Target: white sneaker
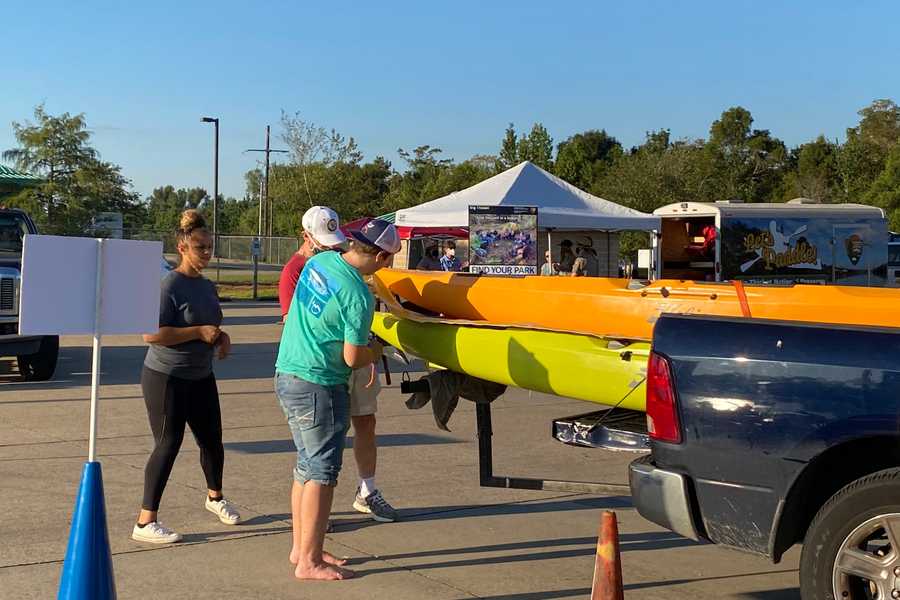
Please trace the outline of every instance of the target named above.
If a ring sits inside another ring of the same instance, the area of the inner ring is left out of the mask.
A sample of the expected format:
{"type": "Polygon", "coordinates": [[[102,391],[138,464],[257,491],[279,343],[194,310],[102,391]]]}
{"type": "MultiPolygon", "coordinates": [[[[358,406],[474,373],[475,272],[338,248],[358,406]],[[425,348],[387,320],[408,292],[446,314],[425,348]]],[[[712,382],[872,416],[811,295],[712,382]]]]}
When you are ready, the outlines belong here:
{"type": "Polygon", "coordinates": [[[134,541],[158,544],[174,543],[181,541],[182,536],[176,532],[164,526],[157,521],[153,521],[140,528],[136,523],[131,536],[134,541]]]}
{"type": "Polygon", "coordinates": [[[205,504],[206,509],[217,515],[220,521],[227,525],[235,525],[241,523],[241,515],[233,504],[223,498],[216,501],[212,500],[207,496],[205,504]]]}

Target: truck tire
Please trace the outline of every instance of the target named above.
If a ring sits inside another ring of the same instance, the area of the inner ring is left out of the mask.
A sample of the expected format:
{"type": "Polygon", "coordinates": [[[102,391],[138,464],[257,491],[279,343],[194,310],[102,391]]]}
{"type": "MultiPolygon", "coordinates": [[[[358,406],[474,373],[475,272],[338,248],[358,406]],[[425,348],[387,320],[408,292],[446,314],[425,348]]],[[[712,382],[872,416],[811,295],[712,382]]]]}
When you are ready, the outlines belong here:
{"type": "Polygon", "coordinates": [[[801,596],[805,600],[852,600],[876,598],[884,599],[900,597],[900,469],[895,468],[877,472],[852,482],[833,495],[818,512],[806,534],[802,550],[800,565],[801,596]]]}
{"type": "Polygon", "coordinates": [[[59,340],[58,336],[45,336],[41,341],[38,352],[30,355],[21,355],[17,357],[18,368],[21,376],[25,381],[46,381],[53,377],[57,363],[59,350],[59,340]]]}

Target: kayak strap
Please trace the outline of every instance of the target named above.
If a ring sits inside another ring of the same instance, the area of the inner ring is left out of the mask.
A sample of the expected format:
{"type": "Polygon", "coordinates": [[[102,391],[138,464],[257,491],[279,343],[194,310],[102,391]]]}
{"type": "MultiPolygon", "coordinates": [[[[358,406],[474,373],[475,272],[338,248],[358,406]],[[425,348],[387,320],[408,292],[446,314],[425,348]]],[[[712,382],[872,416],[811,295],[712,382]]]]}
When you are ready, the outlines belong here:
{"type": "Polygon", "coordinates": [[[747,318],[751,318],[751,312],[745,290],[742,282],[738,280],[732,282],[737,294],[743,316],[747,318]]]}

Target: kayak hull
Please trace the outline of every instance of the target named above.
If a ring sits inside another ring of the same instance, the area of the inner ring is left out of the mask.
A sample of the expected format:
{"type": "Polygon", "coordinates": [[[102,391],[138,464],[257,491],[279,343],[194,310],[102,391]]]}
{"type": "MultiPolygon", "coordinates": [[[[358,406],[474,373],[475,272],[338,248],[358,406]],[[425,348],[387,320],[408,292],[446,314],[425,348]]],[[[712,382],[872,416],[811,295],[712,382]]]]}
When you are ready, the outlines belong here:
{"type": "Polygon", "coordinates": [[[645,407],[645,379],[649,344],[641,342],[623,344],[591,336],[534,330],[457,325],[446,323],[422,323],[377,312],[373,322],[372,331],[393,346],[444,368],[501,384],[611,406],[617,406],[643,411],[645,407]]]}
{"type": "Polygon", "coordinates": [[[476,276],[468,274],[385,269],[375,274],[382,288],[418,306],[448,318],[595,335],[612,338],[650,340],[654,323],[661,313],[698,314],[871,326],[900,327],[900,289],[810,285],[778,286],[743,286],[738,283],[705,283],[662,279],[641,287],[625,279],[582,277],[522,277],[476,276]]]}

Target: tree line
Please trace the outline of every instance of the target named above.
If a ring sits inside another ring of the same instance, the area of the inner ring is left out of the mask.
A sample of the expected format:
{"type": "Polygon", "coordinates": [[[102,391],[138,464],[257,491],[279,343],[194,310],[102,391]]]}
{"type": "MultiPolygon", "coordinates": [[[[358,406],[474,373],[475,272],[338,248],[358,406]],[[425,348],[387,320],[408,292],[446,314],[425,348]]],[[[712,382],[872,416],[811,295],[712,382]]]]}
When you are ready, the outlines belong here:
{"type": "MultiPolygon", "coordinates": [[[[521,132],[511,123],[500,137],[496,155],[478,155],[459,162],[445,157],[439,147],[427,145],[397,150],[399,168],[382,155],[366,162],[355,139],[308,121],[298,113],[281,114],[282,138],[289,150],[289,159],[270,168],[269,198],[272,202],[272,230],[275,235],[296,236],[304,210],[315,204],[333,206],[345,220],[383,214],[414,205],[469,187],[526,159],[589,193],[646,212],[674,202],[729,200],[748,202],[783,202],[799,196],[825,203],[855,202],[884,208],[894,231],[900,230],[900,109],[893,100],[881,99],[860,110],[858,124],[847,129],[843,143],[823,136],[791,148],[767,130],[754,128],[751,112],[743,107],[728,108],[711,124],[707,139],[673,139],[669,129],[650,130],[642,144],[628,149],[604,129],[589,129],[556,143],[541,122],[521,132]]],[[[98,212],[122,212],[128,232],[149,234],[172,231],[185,207],[211,212],[212,198],[205,188],[177,189],[169,185],[160,186],[144,199],[136,193],[118,165],[102,160],[92,145],[85,115],[51,114],[38,105],[31,121],[12,123],[18,146],[3,152],[3,159],[26,171],[44,177],[44,182],[5,200],[6,204],[26,208],[47,233],[81,234],[89,230],[92,216],[98,212]]],[[[245,174],[246,188],[243,198],[220,197],[219,233],[254,234],[257,230],[262,171],[254,168],[245,174]]]]}

